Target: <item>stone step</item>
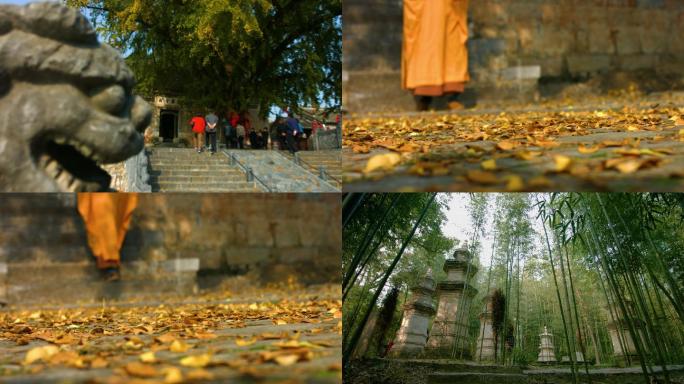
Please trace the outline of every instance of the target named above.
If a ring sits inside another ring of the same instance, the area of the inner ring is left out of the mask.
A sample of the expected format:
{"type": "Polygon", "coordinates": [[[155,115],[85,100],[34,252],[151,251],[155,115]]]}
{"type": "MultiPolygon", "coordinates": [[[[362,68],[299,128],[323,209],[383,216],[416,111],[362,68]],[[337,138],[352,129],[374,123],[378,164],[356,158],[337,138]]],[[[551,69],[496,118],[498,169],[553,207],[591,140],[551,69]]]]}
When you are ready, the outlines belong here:
{"type": "Polygon", "coordinates": [[[151,183],[202,183],[219,182],[236,183],[246,181],[246,175],[234,174],[229,176],[221,175],[193,176],[186,176],[182,175],[174,176],[155,176],[151,177],[151,183]]]}
{"type": "Polygon", "coordinates": [[[168,170],[158,170],[150,172],[150,176],[155,177],[172,177],[176,176],[195,177],[229,177],[238,175],[243,176],[245,175],[243,173],[236,170],[195,170],[197,171],[189,170],[183,171],[167,169],[168,170]]]}
{"type": "Polygon", "coordinates": [[[174,165],[167,164],[165,165],[156,165],[151,167],[151,172],[183,171],[205,171],[218,172],[224,170],[234,169],[237,170],[236,168],[231,168],[228,164],[224,165],[214,166],[205,164],[201,164],[195,165],[190,164],[174,165]]]}
{"type": "Polygon", "coordinates": [[[185,161],[176,159],[162,160],[155,159],[149,162],[152,167],[159,166],[172,166],[195,165],[207,165],[217,167],[229,167],[230,165],[227,159],[222,161],[221,160],[203,161],[198,160],[194,161],[185,161]]]}
{"type": "Polygon", "coordinates": [[[479,384],[483,383],[502,384],[528,384],[528,378],[525,374],[503,373],[475,372],[450,372],[446,373],[437,373],[428,375],[427,384],[479,384]]]}
{"type": "Polygon", "coordinates": [[[205,183],[187,183],[165,182],[161,182],[157,183],[153,183],[152,188],[153,192],[169,192],[173,191],[204,192],[260,192],[260,189],[252,182],[243,182],[227,183],[217,182],[213,183],[209,182],[205,183]]]}
{"type": "Polygon", "coordinates": [[[57,303],[86,301],[95,302],[103,300],[122,299],[160,298],[180,294],[191,294],[196,292],[196,273],[199,263],[183,260],[183,262],[170,261],[152,264],[143,262],[121,263],[121,280],[116,282],[104,282],[94,262],[32,263],[17,263],[9,264],[6,278],[7,292],[6,299],[8,303],[21,305],[34,304],[46,305],[52,302],[57,303]]]}
{"type": "Polygon", "coordinates": [[[183,188],[163,188],[152,186],[152,192],[171,193],[236,193],[260,193],[265,191],[258,189],[238,189],[216,188],[197,188],[193,187],[183,188]]]}

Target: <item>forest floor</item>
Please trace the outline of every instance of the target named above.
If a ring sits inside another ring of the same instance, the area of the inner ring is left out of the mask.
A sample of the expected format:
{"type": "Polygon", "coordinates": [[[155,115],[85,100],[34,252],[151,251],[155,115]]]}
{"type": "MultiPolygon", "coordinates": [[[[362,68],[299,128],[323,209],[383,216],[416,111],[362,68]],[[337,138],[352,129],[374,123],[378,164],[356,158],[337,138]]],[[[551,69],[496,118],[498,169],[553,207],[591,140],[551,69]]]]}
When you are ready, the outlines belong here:
{"type": "MultiPolygon", "coordinates": [[[[371,384],[380,382],[390,384],[434,384],[458,382],[464,384],[490,382],[494,383],[503,382],[510,384],[544,383],[569,384],[574,383],[571,369],[567,366],[544,366],[510,367],[482,364],[460,360],[404,359],[387,359],[372,358],[352,361],[345,371],[345,384],[371,384]]],[[[639,384],[644,383],[643,373],[639,366],[622,368],[610,367],[589,367],[591,382],[597,384],[639,384]]],[[[684,384],[684,365],[668,365],[671,383],[676,384],[684,384]]],[[[589,382],[582,366],[577,371],[581,383],[589,382]]],[[[661,378],[662,368],[653,366],[653,371],[661,378]]]]}
{"type": "Polygon", "coordinates": [[[293,289],[250,290],[237,296],[219,293],[154,303],[120,302],[86,306],[65,306],[61,308],[35,309],[10,308],[0,312],[0,382],[7,383],[178,383],[182,382],[291,383],[341,383],[341,305],[339,285],[293,289]]]}
{"type": "Polygon", "coordinates": [[[684,93],[629,94],[590,97],[580,100],[555,101],[530,105],[504,105],[493,107],[481,107],[455,112],[438,112],[359,115],[346,119],[344,124],[343,159],[345,191],[558,191],[646,191],[650,190],[677,191],[684,189],[684,93]]]}

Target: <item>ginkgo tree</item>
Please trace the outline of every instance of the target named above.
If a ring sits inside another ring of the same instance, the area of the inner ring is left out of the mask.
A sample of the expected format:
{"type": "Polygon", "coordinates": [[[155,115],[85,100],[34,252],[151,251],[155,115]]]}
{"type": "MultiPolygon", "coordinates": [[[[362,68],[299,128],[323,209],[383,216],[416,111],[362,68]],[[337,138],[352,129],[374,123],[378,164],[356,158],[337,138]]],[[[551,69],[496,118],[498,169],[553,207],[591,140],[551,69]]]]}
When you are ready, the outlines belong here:
{"type": "Polygon", "coordinates": [[[220,110],[231,109],[239,110],[258,105],[263,113],[272,105],[316,105],[339,106],[341,102],[340,90],[341,78],[341,0],[126,0],[64,0],[67,5],[83,9],[106,42],[123,52],[127,62],[136,75],[138,91],[144,94],[164,93],[182,96],[188,105],[199,105],[220,110]]]}

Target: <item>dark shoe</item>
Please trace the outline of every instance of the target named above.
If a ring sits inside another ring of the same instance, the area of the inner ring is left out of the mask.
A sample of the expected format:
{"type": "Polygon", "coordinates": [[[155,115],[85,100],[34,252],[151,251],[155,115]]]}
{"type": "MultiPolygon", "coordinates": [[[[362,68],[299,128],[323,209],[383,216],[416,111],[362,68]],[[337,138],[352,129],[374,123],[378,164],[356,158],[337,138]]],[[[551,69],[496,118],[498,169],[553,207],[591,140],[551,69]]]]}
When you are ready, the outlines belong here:
{"type": "Polygon", "coordinates": [[[448,103],[448,106],[449,110],[453,111],[457,110],[461,110],[465,108],[463,104],[457,101],[452,101],[448,103]]]}
{"type": "Polygon", "coordinates": [[[102,271],[104,281],[109,282],[119,281],[121,279],[120,272],[119,268],[115,268],[114,267],[110,268],[107,268],[102,271]]]}
{"type": "Polygon", "coordinates": [[[427,111],[429,110],[432,99],[432,97],[428,96],[414,96],[417,111],[427,111]]]}

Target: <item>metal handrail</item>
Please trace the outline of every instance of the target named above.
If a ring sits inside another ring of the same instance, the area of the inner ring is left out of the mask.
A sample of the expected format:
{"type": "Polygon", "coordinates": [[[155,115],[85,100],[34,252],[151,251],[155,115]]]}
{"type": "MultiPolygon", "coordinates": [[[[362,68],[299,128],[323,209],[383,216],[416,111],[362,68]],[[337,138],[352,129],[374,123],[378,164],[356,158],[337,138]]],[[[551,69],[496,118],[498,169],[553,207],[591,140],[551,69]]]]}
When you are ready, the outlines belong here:
{"type": "Polygon", "coordinates": [[[328,172],[326,168],[323,166],[316,167],[302,159],[298,156],[298,152],[295,152],[293,156],[295,160],[294,159],[295,164],[300,165],[299,163],[303,163],[305,165],[310,169],[318,169],[320,174],[321,170],[325,175],[325,178],[320,176],[320,175],[317,177],[324,179],[322,180],[327,181],[327,179],[331,179],[337,183],[341,186],[341,181],[336,178],[328,172]]]}
{"type": "Polygon", "coordinates": [[[227,153],[225,149],[220,152],[225,155],[229,160],[229,164],[232,166],[236,165],[244,171],[246,175],[248,183],[255,181],[259,184],[268,192],[273,192],[272,188],[269,187],[265,182],[255,175],[252,168],[245,165],[232,153],[227,153]]]}

